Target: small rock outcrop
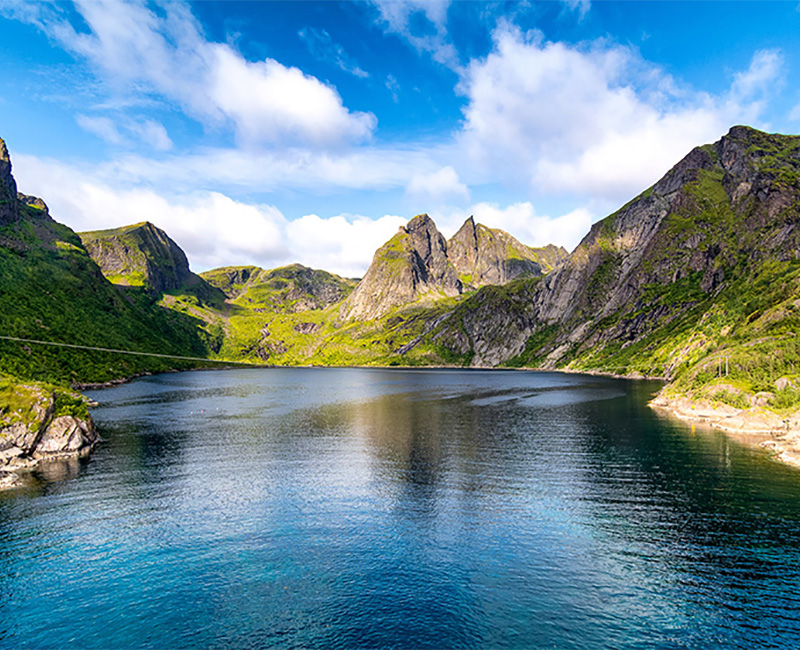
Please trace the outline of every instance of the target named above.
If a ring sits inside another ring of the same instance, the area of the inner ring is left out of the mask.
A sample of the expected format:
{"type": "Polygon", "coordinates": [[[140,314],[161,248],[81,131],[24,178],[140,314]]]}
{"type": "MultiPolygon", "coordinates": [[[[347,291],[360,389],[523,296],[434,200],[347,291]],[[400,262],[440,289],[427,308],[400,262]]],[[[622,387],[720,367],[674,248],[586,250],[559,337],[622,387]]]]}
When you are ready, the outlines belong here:
{"type": "Polygon", "coordinates": [[[181,248],[162,230],[147,221],[130,226],[114,229],[78,233],[86,250],[108,279],[115,284],[143,287],[154,294],[181,288],[192,276],[187,257],[181,248]]]}
{"type": "Polygon", "coordinates": [[[85,402],[80,395],[61,389],[53,389],[37,384],[18,384],[2,380],[0,387],[0,487],[14,487],[20,483],[17,471],[34,467],[42,460],[76,457],[88,454],[94,446],[98,439],[94,424],[87,411],[85,402]]]}
{"type": "Polygon", "coordinates": [[[19,203],[40,212],[44,216],[49,217],[49,209],[45,202],[41,198],[23,194],[18,191],[17,198],[19,203]]]}
{"type": "Polygon", "coordinates": [[[424,296],[437,297],[457,296],[462,292],[462,285],[457,272],[447,256],[447,242],[427,213],[415,217],[382,247],[375,254],[367,273],[342,307],[339,315],[345,319],[368,320],[382,317],[398,306],[413,302],[424,296]]]}
{"type": "Polygon", "coordinates": [[[19,219],[19,210],[17,198],[17,188],[15,180],[12,174],[12,166],[10,156],[4,141],[0,138],[0,226],[15,222],[19,219]]]}

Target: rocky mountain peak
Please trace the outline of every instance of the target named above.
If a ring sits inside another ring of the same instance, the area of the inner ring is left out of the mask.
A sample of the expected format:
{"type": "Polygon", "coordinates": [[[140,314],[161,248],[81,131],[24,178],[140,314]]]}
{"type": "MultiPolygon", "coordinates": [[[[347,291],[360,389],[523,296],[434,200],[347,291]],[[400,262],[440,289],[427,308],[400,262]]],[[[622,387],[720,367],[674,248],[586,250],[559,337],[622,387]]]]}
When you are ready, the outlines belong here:
{"type": "Polygon", "coordinates": [[[397,306],[415,301],[426,295],[433,297],[455,296],[462,292],[462,286],[457,273],[447,256],[447,242],[427,213],[416,216],[382,247],[375,254],[371,265],[364,277],[340,310],[342,318],[364,320],[382,317],[397,306]]]}
{"type": "Polygon", "coordinates": [[[107,278],[116,284],[145,287],[150,292],[156,294],[179,288],[193,276],[189,268],[188,259],[183,251],[165,232],[149,222],[142,222],[137,224],[116,229],[79,233],[85,248],[107,278]]]}
{"type": "Polygon", "coordinates": [[[19,210],[17,200],[17,188],[15,180],[12,174],[12,166],[10,156],[4,140],[0,139],[0,225],[11,223],[19,219],[19,210]]]}
{"type": "Polygon", "coordinates": [[[541,248],[532,248],[525,245],[503,230],[489,228],[482,224],[476,224],[472,215],[464,223],[459,230],[447,243],[448,258],[456,269],[463,283],[472,288],[493,284],[503,284],[523,276],[539,276],[551,270],[568,253],[563,249],[551,245],[541,248]]]}

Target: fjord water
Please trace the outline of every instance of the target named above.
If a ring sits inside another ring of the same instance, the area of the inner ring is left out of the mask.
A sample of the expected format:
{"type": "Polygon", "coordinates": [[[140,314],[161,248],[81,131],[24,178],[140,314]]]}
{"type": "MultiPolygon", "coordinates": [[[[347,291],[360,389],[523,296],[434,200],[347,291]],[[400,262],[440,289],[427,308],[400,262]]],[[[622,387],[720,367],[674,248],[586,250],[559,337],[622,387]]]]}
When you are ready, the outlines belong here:
{"type": "Polygon", "coordinates": [[[0,647],[19,648],[788,648],[800,646],[800,474],[768,458],[762,450],[655,415],[646,405],[658,384],[548,372],[344,369],[267,369],[166,374],[90,394],[102,404],[93,411],[104,441],[89,461],[44,465],[29,488],[0,495],[0,647]]]}

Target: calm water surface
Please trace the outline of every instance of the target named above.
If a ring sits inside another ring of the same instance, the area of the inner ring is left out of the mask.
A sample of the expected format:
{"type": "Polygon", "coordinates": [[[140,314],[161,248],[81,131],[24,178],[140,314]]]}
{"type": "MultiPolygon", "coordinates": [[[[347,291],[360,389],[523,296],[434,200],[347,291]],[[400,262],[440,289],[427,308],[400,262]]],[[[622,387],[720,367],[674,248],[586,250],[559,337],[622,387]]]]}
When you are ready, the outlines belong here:
{"type": "Polygon", "coordinates": [[[30,488],[0,495],[0,647],[7,648],[727,648],[800,648],[800,473],[721,435],[660,418],[645,406],[657,384],[549,373],[423,370],[269,369],[161,375],[91,394],[103,404],[93,411],[104,441],[89,461],[45,465],[30,488]]]}

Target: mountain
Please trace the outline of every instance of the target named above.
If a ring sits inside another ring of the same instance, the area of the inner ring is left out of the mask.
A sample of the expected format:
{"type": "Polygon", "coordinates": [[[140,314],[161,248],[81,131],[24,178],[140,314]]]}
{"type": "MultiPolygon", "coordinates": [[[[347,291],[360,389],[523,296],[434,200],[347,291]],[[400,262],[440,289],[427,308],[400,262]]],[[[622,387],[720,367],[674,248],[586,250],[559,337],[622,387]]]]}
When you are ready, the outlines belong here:
{"type": "Polygon", "coordinates": [[[185,285],[193,275],[190,270],[188,260],[184,252],[165,232],[147,221],[133,225],[114,229],[78,233],[84,247],[103,272],[103,275],[113,283],[125,286],[140,286],[155,294],[178,289],[185,285]]]}
{"type": "MultiPolygon", "coordinates": [[[[5,219],[0,227],[0,333],[5,336],[59,343],[184,356],[204,357],[210,351],[198,328],[197,319],[161,308],[148,295],[123,292],[105,278],[77,235],[71,229],[52,220],[46,205],[38,198],[18,194],[5,144],[0,147],[0,171],[5,219]]],[[[99,382],[140,373],[197,366],[191,362],[66,348],[0,339],[0,374],[22,380],[51,382],[63,386],[70,383],[99,382]]]]}
{"type": "Polygon", "coordinates": [[[342,307],[341,313],[342,319],[368,320],[382,317],[398,306],[416,301],[423,296],[434,298],[459,295],[462,291],[462,284],[454,267],[447,257],[447,242],[427,213],[415,217],[382,247],[375,254],[367,273],[342,307]]]}
{"type": "Polygon", "coordinates": [[[499,229],[492,229],[480,224],[476,224],[473,217],[469,217],[458,231],[447,243],[447,257],[455,268],[463,285],[470,288],[477,288],[487,285],[504,284],[520,277],[541,275],[550,271],[568,254],[564,248],[551,245],[541,248],[533,248],[526,246],[509,234],[499,229]]]}
{"type": "Polygon", "coordinates": [[[340,315],[343,320],[370,320],[383,317],[397,308],[422,300],[427,304],[444,297],[453,297],[486,285],[503,284],[520,277],[540,276],[553,268],[568,253],[562,248],[552,246],[536,249],[525,246],[506,232],[475,223],[472,217],[468,218],[456,234],[447,242],[427,213],[415,217],[375,253],[371,266],[353,293],[343,306],[340,315]]]}
{"type": "Polygon", "coordinates": [[[299,264],[291,265],[271,270],[265,270],[255,266],[226,267],[205,272],[200,274],[201,278],[224,293],[229,300],[241,299],[237,303],[273,311],[297,312],[320,309],[341,301],[351,293],[356,284],[355,281],[342,278],[334,274],[309,268],[299,264]]]}
{"type": "Polygon", "coordinates": [[[518,280],[502,287],[486,287],[460,304],[419,343],[435,342],[474,365],[504,365],[605,371],[667,377],[689,390],[713,390],[726,364],[728,393],[752,395],[760,391],[775,391],[776,382],[800,374],[800,344],[795,336],[800,320],[800,137],[767,134],[739,125],[716,143],[695,148],[657,183],[607,218],[595,224],[577,248],[555,271],[539,280],[518,280]]]}
{"type": "MultiPolygon", "coordinates": [[[[177,243],[149,223],[83,235],[83,240],[51,219],[42,200],[17,194],[6,153],[0,166],[5,203],[5,221],[0,230],[0,329],[16,336],[234,360],[266,361],[277,364],[335,364],[503,366],[584,370],[666,377],[675,389],[694,395],[720,395],[740,405],[761,393],[775,394],[773,404],[800,405],[800,343],[794,335],[800,325],[800,138],[765,133],[736,126],[718,142],[695,148],[657,183],[594,226],[571,255],[553,246],[531,250],[506,233],[468,220],[448,242],[425,214],[415,217],[376,252],[369,269],[360,283],[296,264],[269,271],[251,266],[227,267],[194,275],[177,243]]],[[[0,373],[63,382],[110,378],[158,368],[157,362],[36,348],[4,342],[0,344],[0,373]]]]}
{"type": "Polygon", "coordinates": [[[12,174],[12,166],[10,158],[5,142],[0,138],[0,226],[15,222],[19,217],[19,212],[17,200],[17,189],[15,180],[12,174]]]}

